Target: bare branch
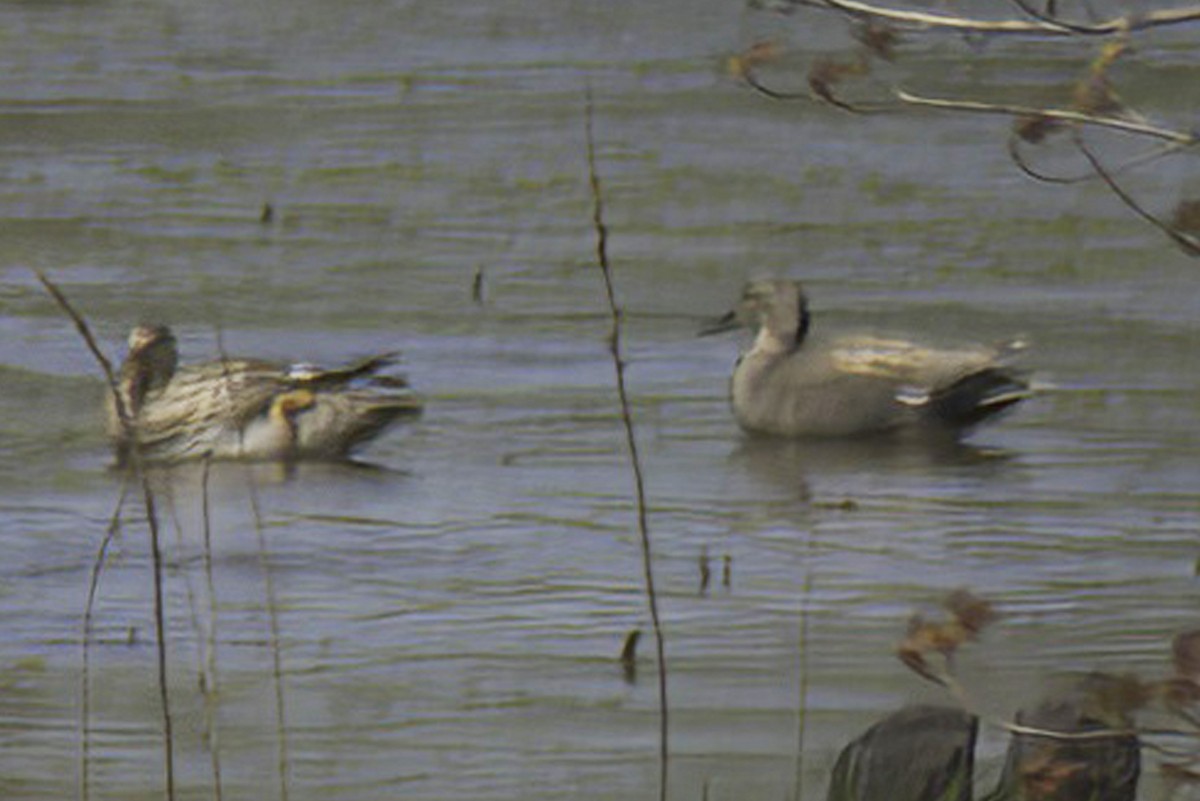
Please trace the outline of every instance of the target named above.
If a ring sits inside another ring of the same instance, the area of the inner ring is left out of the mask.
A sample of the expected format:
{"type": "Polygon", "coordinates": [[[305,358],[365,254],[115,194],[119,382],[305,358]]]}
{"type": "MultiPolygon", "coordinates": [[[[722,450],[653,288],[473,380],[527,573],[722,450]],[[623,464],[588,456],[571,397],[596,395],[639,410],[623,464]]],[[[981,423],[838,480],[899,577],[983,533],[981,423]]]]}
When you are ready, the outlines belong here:
{"type": "Polygon", "coordinates": [[[1074,142],[1096,173],[1119,199],[1136,214],[1161,231],[1191,256],[1200,256],[1200,240],[1186,234],[1166,223],[1145,209],[1117,183],[1113,176],[1105,168],[1100,160],[1084,142],[1080,133],[1076,132],[1074,142]]]}
{"type": "MultiPolygon", "coordinates": [[[[1066,176],[1048,174],[1035,169],[1021,152],[1020,144],[1023,140],[1020,135],[1015,134],[1009,137],[1008,152],[1016,167],[1029,177],[1040,182],[1064,185],[1074,184],[1097,180],[1099,176],[1092,170],[1082,174],[1066,176]]],[[[1169,143],[1128,159],[1117,166],[1107,170],[1110,175],[1118,175],[1139,166],[1178,152],[1186,145],[1169,143]]]]}
{"type": "Polygon", "coordinates": [[[901,103],[945,110],[1014,116],[1042,117],[1052,120],[1108,128],[1119,131],[1161,139],[1185,146],[1196,145],[1200,140],[1192,133],[1184,133],[1120,118],[1095,116],[1076,111],[1063,109],[1050,109],[1004,104],[995,104],[973,101],[933,98],[915,95],[903,90],[897,90],[896,94],[901,103]]]}
{"type": "Polygon", "coordinates": [[[816,98],[805,92],[784,92],[772,89],[761,82],[752,69],[748,68],[743,70],[740,77],[754,90],[771,99],[784,101],[799,100],[818,102],[816,98]]]}
{"type": "Polygon", "coordinates": [[[939,29],[979,33],[1010,35],[1074,36],[1082,34],[1105,36],[1122,34],[1154,27],[1200,21],[1200,5],[1157,10],[1142,14],[1123,15],[1089,26],[1083,26],[1038,14],[1031,14],[1032,20],[982,20],[939,13],[897,9],[874,5],[856,0],[798,0],[797,4],[832,9],[855,18],[873,18],[906,25],[915,29],[939,29]]]}
{"type": "Polygon", "coordinates": [[[123,508],[129,493],[129,477],[127,473],[123,478],[119,497],[92,565],[83,617],[81,639],[80,742],[80,775],[79,798],[83,801],[90,801],[90,767],[91,763],[90,720],[91,705],[90,678],[90,657],[91,627],[101,574],[107,559],[108,549],[120,528],[123,508]]]}
{"type": "Polygon", "coordinates": [[[147,475],[142,471],[141,476],[144,504],[150,537],[153,572],[154,617],[157,645],[157,672],[159,696],[162,718],[165,779],[165,789],[167,801],[175,801],[175,782],[173,726],[169,700],[168,663],[163,583],[164,562],[160,545],[161,540],[155,496],[147,475]]]}
{"type": "Polygon", "coordinates": [[[618,398],[635,492],[636,518],[643,559],[643,572],[656,649],[659,699],[660,801],[667,799],[669,745],[668,690],[664,632],[662,627],[654,578],[646,490],[625,376],[625,365],[622,353],[622,311],[617,302],[608,251],[608,227],[604,220],[604,198],[598,171],[593,127],[594,109],[590,86],[586,92],[584,114],[586,146],[586,160],[592,205],[592,222],[596,237],[596,263],[601,273],[611,319],[611,328],[608,340],[610,356],[613,364],[618,398]]]}
{"type": "Polygon", "coordinates": [[[113,397],[124,435],[128,436],[131,431],[132,418],[122,399],[115,373],[112,364],[100,349],[93,336],[87,323],[80,313],[76,311],[58,287],[43,272],[34,270],[36,277],[62,310],[69,316],[91,352],[101,367],[113,397]]]}
{"type": "Polygon", "coordinates": [[[1067,29],[1076,34],[1085,35],[1100,35],[1112,33],[1111,31],[1100,28],[1093,24],[1086,25],[1063,19],[1051,13],[1043,12],[1024,0],[1008,0],[1023,13],[1034,19],[1044,23],[1056,25],[1067,29]]]}
{"type": "Polygon", "coordinates": [[[1139,732],[1135,729],[1099,729],[1071,732],[1046,729],[1001,721],[993,721],[997,726],[1014,734],[1029,736],[1034,736],[1067,741],[1079,741],[1098,740],[1128,737],[1136,737],[1139,732]]]}

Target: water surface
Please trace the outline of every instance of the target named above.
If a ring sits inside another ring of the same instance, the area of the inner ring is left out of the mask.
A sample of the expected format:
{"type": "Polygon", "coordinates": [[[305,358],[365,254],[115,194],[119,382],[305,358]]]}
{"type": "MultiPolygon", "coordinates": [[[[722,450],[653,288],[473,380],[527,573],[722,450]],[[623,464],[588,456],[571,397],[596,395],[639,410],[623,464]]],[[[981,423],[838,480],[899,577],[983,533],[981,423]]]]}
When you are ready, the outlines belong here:
{"type": "MultiPolygon", "coordinates": [[[[59,281],[114,357],[131,323],[170,321],[188,359],[228,352],[324,362],[397,347],[429,411],[363,454],[374,467],[215,468],[210,485],[214,619],[205,574],[199,469],[160,475],[170,671],[179,797],[212,798],[213,770],[203,737],[202,645],[215,627],[219,751],[225,797],[278,796],[282,741],[291,798],[651,798],[657,791],[657,699],[649,639],[643,639],[638,683],[626,684],[616,658],[628,630],[650,632],[627,457],[616,402],[584,159],[584,91],[590,84],[635,421],[646,474],[656,575],[668,645],[673,798],[820,798],[837,750],[852,734],[909,699],[941,699],[892,656],[909,615],[963,585],[995,601],[1005,617],[959,659],[959,672],[984,712],[1004,717],[1054,677],[1093,669],[1161,675],[1171,634],[1195,622],[1197,395],[1195,266],[1096,185],[1034,186],[1004,156],[1004,120],[907,114],[864,119],[812,104],[773,104],[730,79],[723,59],[768,33],[809,52],[839,50],[848,39],[836,19],[750,13],[738,3],[383,2],[171,5],[119,1],[0,4],[0,541],[7,556],[0,571],[0,796],[70,798],[80,786],[80,625],[92,565],[121,490],[99,427],[99,373],[74,330],[31,275],[40,268],[59,281]],[[746,278],[769,273],[806,279],[818,327],[926,332],[931,339],[1028,337],[1045,394],[951,450],[750,442],[735,429],[724,394],[739,342],[694,338],[702,318],[726,310],[746,278]],[[257,497],[280,639],[286,737],[278,732],[267,581],[250,499],[257,497]],[[700,593],[700,562],[707,554],[714,584],[700,593]],[[470,296],[482,270],[484,303],[470,296]]],[[[136,493],[102,571],[90,649],[92,798],[162,798],[162,757],[148,537],[136,493]]],[[[1061,93],[1091,54],[1081,45],[1048,56],[1031,43],[997,44],[960,69],[969,45],[944,37],[905,42],[893,77],[934,92],[1061,93]]],[[[1130,69],[1122,90],[1153,114],[1175,114],[1195,50],[1166,36],[1130,69]]],[[[1138,173],[1136,190],[1166,208],[1195,181],[1179,163],[1138,173]]],[[[1004,737],[985,731],[982,771],[994,773],[1004,737]]]]}

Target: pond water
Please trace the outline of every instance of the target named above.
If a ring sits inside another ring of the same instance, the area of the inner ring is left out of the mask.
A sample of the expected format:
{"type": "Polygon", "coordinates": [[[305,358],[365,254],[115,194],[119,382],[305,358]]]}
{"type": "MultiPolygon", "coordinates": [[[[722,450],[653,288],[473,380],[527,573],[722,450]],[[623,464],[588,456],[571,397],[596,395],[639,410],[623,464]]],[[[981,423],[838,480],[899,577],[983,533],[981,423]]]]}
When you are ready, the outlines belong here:
{"type": "MultiPolygon", "coordinates": [[[[1035,185],[1007,161],[1004,118],[906,113],[865,118],[810,103],[772,103],[731,78],[724,59],[767,35],[795,46],[770,77],[800,87],[807,56],[846,48],[845,26],[832,15],[777,15],[728,0],[273,3],[88,1],[0,3],[0,604],[0,797],[56,799],[81,795],[81,629],[91,570],[122,490],[100,428],[101,381],[92,356],[31,271],[46,270],[85,315],[114,359],[131,324],[160,319],[176,328],[186,360],[230,352],[327,363],[397,347],[428,412],[361,454],[371,466],[215,466],[209,479],[211,583],[207,580],[201,470],[189,466],[157,476],[177,797],[213,798],[214,774],[200,675],[218,683],[209,699],[224,798],[489,799],[657,797],[659,777],[657,689],[629,462],[617,405],[585,165],[584,106],[589,85],[636,432],[644,462],[655,575],[665,632],[671,713],[669,793],[674,799],[820,798],[838,750],[858,730],[909,700],[950,700],[905,670],[892,654],[910,615],[963,586],[993,601],[1004,617],[961,654],[956,669],[981,711],[1002,719],[1055,679],[1096,669],[1163,676],[1172,634],[1196,623],[1199,301],[1196,266],[1097,184],[1035,185]],[[932,340],[1027,338],[1044,393],[951,450],[750,442],[734,426],[724,393],[740,342],[694,337],[703,318],[726,311],[747,278],[771,273],[805,279],[818,327],[923,332],[932,340]],[[637,682],[626,683],[617,657],[627,632],[642,629],[637,682]],[[714,581],[700,592],[705,558],[714,581]]],[[[163,798],[164,768],[149,539],[139,492],[133,491],[99,577],[89,658],[88,797],[163,798]]],[[[906,38],[890,74],[914,90],[1007,99],[1063,96],[1093,46],[971,42],[906,38]]],[[[1122,93],[1164,120],[1195,107],[1194,46],[1152,35],[1123,76],[1122,93]]],[[[1177,159],[1132,174],[1135,190],[1164,210],[1195,186],[1195,169],[1177,159]]],[[[1005,737],[985,726],[980,771],[994,777],[1005,737]]]]}

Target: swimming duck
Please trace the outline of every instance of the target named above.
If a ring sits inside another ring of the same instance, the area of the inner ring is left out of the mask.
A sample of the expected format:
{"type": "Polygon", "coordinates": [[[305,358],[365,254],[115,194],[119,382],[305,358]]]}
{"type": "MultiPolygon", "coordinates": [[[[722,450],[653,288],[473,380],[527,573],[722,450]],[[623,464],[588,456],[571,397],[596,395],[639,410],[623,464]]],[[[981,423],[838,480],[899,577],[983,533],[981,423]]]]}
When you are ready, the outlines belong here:
{"type": "Polygon", "coordinates": [[[747,432],[788,437],[842,437],[906,430],[924,430],[960,433],[1008,409],[1030,395],[1030,385],[1009,364],[1014,354],[1025,346],[1018,339],[993,346],[968,345],[947,349],[933,349],[904,340],[852,335],[822,342],[809,342],[811,319],[802,285],[793,280],[761,280],[748,283],[736,308],[700,332],[703,336],[747,326],[757,331],[753,346],[739,358],[731,380],[731,404],[736,421],[747,432]]]}
{"type": "Polygon", "coordinates": [[[340,368],[325,370],[308,365],[286,365],[257,359],[227,358],[179,367],[176,338],[166,325],[140,325],[133,328],[128,339],[128,352],[117,377],[117,387],[129,419],[128,430],[121,422],[111,392],[107,399],[108,430],[116,446],[119,462],[125,462],[135,441],[142,459],[161,463],[201,458],[264,460],[342,459],[402,418],[420,414],[421,402],[400,378],[375,374],[393,361],[394,354],[376,355],[340,368]]]}

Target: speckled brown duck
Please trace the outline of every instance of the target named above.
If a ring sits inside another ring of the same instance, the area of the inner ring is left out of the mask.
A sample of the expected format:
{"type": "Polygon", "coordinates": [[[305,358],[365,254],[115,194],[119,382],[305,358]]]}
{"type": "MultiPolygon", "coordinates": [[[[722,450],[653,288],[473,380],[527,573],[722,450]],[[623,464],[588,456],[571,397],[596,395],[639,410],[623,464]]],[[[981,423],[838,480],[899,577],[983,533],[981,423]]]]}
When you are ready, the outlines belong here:
{"type": "Polygon", "coordinates": [[[262,460],[343,459],[400,421],[420,414],[422,403],[401,378],[376,373],[393,362],[393,354],[373,356],[338,368],[325,370],[306,365],[289,365],[257,359],[227,358],[180,366],[176,339],[168,327],[160,325],[138,325],[129,334],[128,353],[118,375],[118,388],[130,419],[128,432],[120,421],[111,394],[107,400],[108,429],[121,462],[126,461],[135,442],[143,461],[172,462],[200,458],[262,460]]]}

